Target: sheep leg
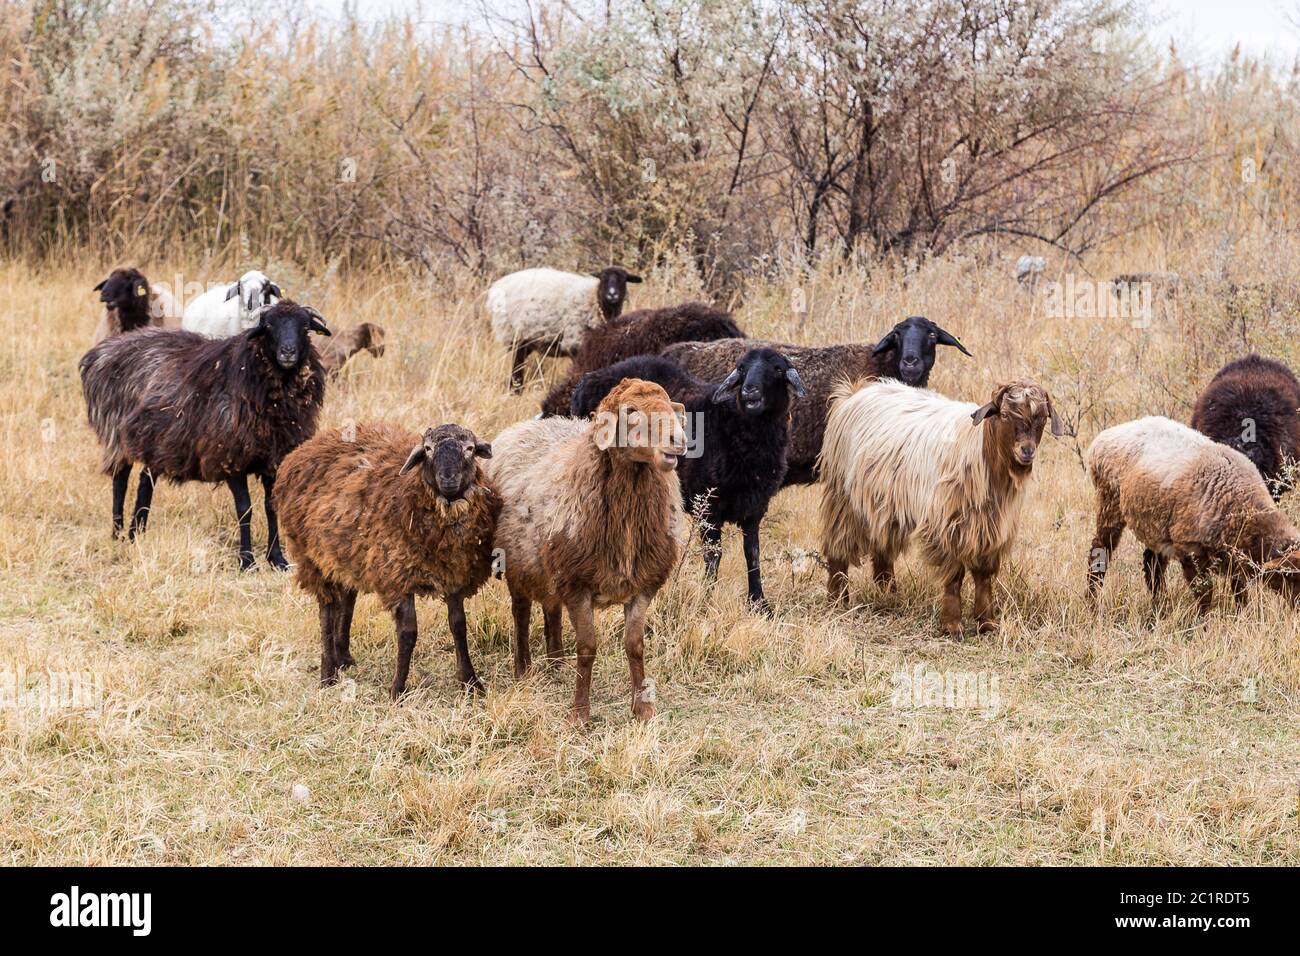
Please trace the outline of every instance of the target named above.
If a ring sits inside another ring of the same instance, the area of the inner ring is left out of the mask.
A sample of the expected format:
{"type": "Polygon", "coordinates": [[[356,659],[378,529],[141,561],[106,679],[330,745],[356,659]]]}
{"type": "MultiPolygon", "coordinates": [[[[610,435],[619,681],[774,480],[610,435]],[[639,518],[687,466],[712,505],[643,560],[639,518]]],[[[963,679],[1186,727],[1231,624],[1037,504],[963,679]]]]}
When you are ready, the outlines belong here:
{"type": "Polygon", "coordinates": [[[520,345],[515,348],[513,355],[510,382],[510,392],[517,394],[521,392],[524,384],[524,375],[527,359],[532,350],[531,345],[520,345]]]}
{"type": "Polygon", "coordinates": [[[944,578],[944,587],[940,612],[941,625],[950,637],[959,640],[963,638],[961,596],[961,589],[966,569],[958,564],[954,569],[949,570],[944,578]]]}
{"type": "Polygon", "coordinates": [[[1123,520],[1117,515],[1108,515],[1104,512],[1099,512],[1097,520],[1097,531],[1091,545],[1088,561],[1087,584],[1087,591],[1089,598],[1094,598],[1102,585],[1108,568],[1125,527],[1123,520]]]}
{"type": "Polygon", "coordinates": [[[989,566],[981,568],[973,568],[971,572],[974,584],[974,594],[973,611],[977,626],[977,632],[984,633],[996,631],[998,627],[992,587],[999,565],[995,562],[989,566]]]}
{"type": "Polygon", "coordinates": [[[624,638],[632,689],[632,715],[638,719],[647,721],[654,716],[654,692],[646,693],[644,673],[644,640],[645,620],[649,599],[641,594],[624,605],[625,617],[624,638]]]}
{"type": "Polygon", "coordinates": [[[592,670],[596,654],[597,641],[594,626],[592,600],[590,595],[583,595],[567,602],[567,608],[576,634],[577,656],[577,671],[574,700],[570,713],[570,720],[579,724],[587,724],[590,719],[590,690],[592,670]]]}
{"type": "Polygon", "coordinates": [[[514,655],[515,677],[518,681],[524,678],[531,665],[531,658],[529,644],[529,635],[532,601],[527,598],[511,594],[511,605],[515,634],[514,655]]]}
{"type": "Polygon", "coordinates": [[[457,662],[458,679],[467,691],[480,694],[485,693],[484,686],[474,670],[467,646],[467,626],[464,608],[464,600],[462,594],[447,594],[445,601],[447,605],[449,626],[454,639],[457,662]]]}
{"type": "Polygon", "coordinates": [[[544,626],[547,661],[548,667],[554,668],[559,667],[563,660],[562,639],[562,604],[557,601],[551,603],[543,603],[544,626]]]}
{"type": "Polygon", "coordinates": [[[1150,594],[1153,605],[1161,599],[1164,588],[1168,557],[1147,547],[1143,555],[1143,570],[1145,582],[1150,594]]]}
{"type": "Polygon", "coordinates": [[[333,637],[336,659],[340,668],[349,667],[355,665],[355,661],[350,652],[350,631],[357,594],[355,590],[350,590],[345,591],[341,600],[341,609],[335,621],[335,629],[333,637]]]}
{"type": "Polygon", "coordinates": [[[278,533],[278,520],[273,501],[273,493],[275,476],[264,474],[260,476],[264,491],[264,505],[268,531],[268,545],[266,555],[269,564],[277,570],[287,570],[289,566],[284,556],[281,546],[278,533]]]}
{"type": "Polygon", "coordinates": [[[846,607],[848,603],[848,574],[849,562],[833,559],[828,559],[828,598],[831,603],[846,607]]]}
{"type": "Polygon", "coordinates": [[[1187,553],[1179,557],[1180,563],[1186,582],[1198,602],[1198,610],[1200,614],[1206,614],[1212,609],[1213,601],[1213,584],[1207,563],[1195,553],[1187,553]]]}
{"type": "Polygon", "coordinates": [[[120,539],[123,528],[124,505],[131,471],[130,463],[119,466],[112,476],[112,492],[113,496],[112,513],[112,539],[120,539]]]}
{"type": "Polygon", "coordinates": [[[742,524],[743,548],[747,570],[748,598],[754,609],[770,617],[773,613],[763,591],[761,576],[759,526],[761,518],[751,518],[742,524]]]}
{"type": "Polygon", "coordinates": [[[704,514],[701,518],[700,530],[705,568],[705,578],[709,583],[716,579],[722,554],[721,539],[722,533],[721,528],[708,522],[708,516],[704,514]]]}
{"type": "Polygon", "coordinates": [[[409,673],[411,657],[416,643],[417,635],[416,613],[413,595],[409,595],[394,605],[393,612],[398,644],[398,655],[395,674],[390,692],[391,699],[395,701],[404,693],[409,673]]]}
{"type": "Polygon", "coordinates": [[[337,656],[336,629],[340,610],[337,601],[318,596],[321,638],[320,686],[325,687],[337,683],[340,664],[337,656]]]}
{"type": "Polygon", "coordinates": [[[227,479],[227,484],[233,494],[240,535],[238,556],[240,570],[251,570],[255,564],[251,546],[251,504],[246,475],[241,475],[227,479]]]}
{"type": "Polygon", "coordinates": [[[873,550],[871,556],[873,581],[882,592],[891,592],[896,590],[896,584],[893,563],[895,558],[883,551],[873,550]]]}
{"type": "Polygon", "coordinates": [[[132,541],[136,535],[145,533],[155,485],[155,481],[149,469],[146,467],[141,470],[130,529],[128,535],[132,541]]]}

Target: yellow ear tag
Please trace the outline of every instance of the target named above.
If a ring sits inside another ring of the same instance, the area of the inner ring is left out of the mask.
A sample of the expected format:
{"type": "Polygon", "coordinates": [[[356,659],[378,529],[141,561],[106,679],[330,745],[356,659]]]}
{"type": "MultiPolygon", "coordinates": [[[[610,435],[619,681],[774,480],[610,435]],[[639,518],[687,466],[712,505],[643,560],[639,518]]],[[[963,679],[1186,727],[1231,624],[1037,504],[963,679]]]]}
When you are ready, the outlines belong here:
{"type": "Polygon", "coordinates": [[[144,285],[137,286],[136,295],[142,297],[148,294],[148,290],[144,285]]]}

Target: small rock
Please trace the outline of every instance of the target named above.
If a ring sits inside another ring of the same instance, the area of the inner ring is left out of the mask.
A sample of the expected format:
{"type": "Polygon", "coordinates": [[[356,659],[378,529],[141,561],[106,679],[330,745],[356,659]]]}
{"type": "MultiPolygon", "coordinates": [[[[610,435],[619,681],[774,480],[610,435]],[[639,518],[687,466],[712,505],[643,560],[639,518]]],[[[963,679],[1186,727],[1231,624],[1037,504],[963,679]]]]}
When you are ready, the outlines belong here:
{"type": "Polygon", "coordinates": [[[306,804],[310,801],[311,793],[310,789],[305,785],[301,783],[295,783],[291,789],[291,797],[299,803],[306,804]]]}

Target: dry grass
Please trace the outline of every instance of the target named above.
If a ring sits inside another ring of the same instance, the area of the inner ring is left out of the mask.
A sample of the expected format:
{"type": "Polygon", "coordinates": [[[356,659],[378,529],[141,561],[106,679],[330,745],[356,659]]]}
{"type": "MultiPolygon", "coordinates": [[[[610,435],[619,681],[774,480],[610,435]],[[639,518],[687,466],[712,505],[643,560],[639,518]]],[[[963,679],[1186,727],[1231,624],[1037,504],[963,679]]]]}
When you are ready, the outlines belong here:
{"type": "MultiPolygon", "coordinates": [[[[366,597],[356,609],[354,682],[319,691],[316,609],[286,575],[234,569],[232,507],[225,488],[160,486],[148,537],[134,545],[109,541],[109,480],[98,472],[75,369],[97,316],[90,290],[102,267],[83,263],[60,271],[1,265],[0,434],[9,453],[0,483],[0,671],[96,671],[105,690],[98,710],[0,709],[0,862],[40,864],[715,863],[1298,863],[1297,615],[1260,592],[1241,615],[1223,605],[1198,622],[1175,579],[1176,612],[1154,621],[1138,574],[1138,547],[1127,538],[1098,613],[1080,601],[1093,502],[1076,454],[1102,424],[1153,411],[1179,415],[1214,365],[1233,348],[1220,303],[1209,297],[1181,302],[1178,326],[1134,333],[1123,320],[1041,320],[1002,262],[952,259],[921,268],[804,279],[809,318],[788,317],[794,279],[750,290],[741,318],[750,331],[815,342],[867,337],[906,314],[928,314],[962,337],[978,358],[942,355],[932,384],[948,394],[979,398],[999,379],[1026,372],[1041,378],[1080,429],[1079,440],[1045,443],[1039,497],[1000,585],[1003,631],[955,644],[938,636],[935,584],[914,560],[902,564],[900,594],[883,599],[855,572],[856,611],[833,615],[823,602],[824,573],[797,556],[816,547],[816,489],[783,492],[765,524],[765,570],[775,621],[745,612],[739,536],[729,528],[720,582],[705,593],[696,550],[652,608],[646,670],[658,683],[660,717],[643,727],[630,720],[616,614],[605,612],[590,730],[565,724],[573,671],[512,681],[507,593],[495,582],[469,604],[472,654],[491,692],[483,704],[459,696],[442,606],[424,602],[410,698],[393,708],[385,696],[395,652],[389,616],[366,597]],[[892,706],[895,673],[916,668],[997,675],[998,711],[892,706]]],[[[539,387],[516,399],[505,394],[506,361],[487,336],[472,287],[428,289],[399,274],[287,285],[339,325],[369,319],[389,328],[389,353],[379,362],[360,355],[327,399],[326,424],[383,416],[411,425],[459,420],[486,437],[535,410],[539,387]]],[[[636,291],[639,306],[695,293],[682,270],[663,268],[636,291]]],[[[1252,319],[1250,344],[1285,356],[1290,328],[1252,319]]],[[[1276,249],[1265,261],[1280,274],[1300,274],[1276,249]]]]}

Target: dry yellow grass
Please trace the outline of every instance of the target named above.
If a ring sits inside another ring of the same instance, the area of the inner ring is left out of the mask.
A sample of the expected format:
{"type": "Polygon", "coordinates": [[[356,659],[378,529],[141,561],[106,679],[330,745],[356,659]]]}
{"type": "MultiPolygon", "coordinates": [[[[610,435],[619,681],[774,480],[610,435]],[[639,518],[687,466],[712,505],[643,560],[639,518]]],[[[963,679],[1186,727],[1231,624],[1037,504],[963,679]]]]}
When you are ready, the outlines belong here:
{"type": "MultiPolygon", "coordinates": [[[[234,569],[232,506],[225,488],[159,486],[149,534],[136,545],[109,541],[109,480],[98,473],[75,367],[97,318],[91,287],[103,274],[102,263],[47,270],[0,265],[0,431],[7,457],[0,483],[0,673],[93,672],[103,683],[102,705],[92,709],[0,708],[0,861],[25,864],[734,863],[1300,863],[1297,613],[1256,588],[1244,613],[1223,605],[1198,622],[1174,574],[1175,611],[1153,620],[1138,571],[1139,548],[1126,538],[1098,613],[1081,601],[1093,499],[1076,453],[1103,424],[1150,412],[1187,416],[1184,403],[1233,347],[1219,301],[1187,296],[1174,324],[1135,332],[1125,320],[1051,319],[1010,278],[1006,260],[952,259],[923,266],[784,280],[750,288],[739,318],[750,332],[819,343],[869,336],[906,314],[928,314],[963,338],[977,358],[941,355],[932,386],[972,400],[1009,375],[1038,376],[1079,429],[1078,439],[1044,443],[1038,498],[999,585],[1003,630],[956,644],[938,636],[935,582],[914,559],[902,564],[900,593],[883,599],[854,573],[855,612],[833,614],[824,603],[824,572],[799,555],[816,549],[816,488],[782,492],[764,525],[765,573],[775,621],[745,612],[739,536],[728,528],[721,579],[710,595],[702,586],[697,547],[652,608],[646,672],[657,680],[659,717],[645,727],[630,720],[617,615],[605,612],[589,730],[565,723],[573,670],[512,681],[506,589],[494,582],[469,603],[472,655],[491,692],[483,704],[460,698],[443,607],[422,601],[411,696],[394,708],[386,698],[395,650],[389,614],[362,597],[355,617],[353,682],[320,691],[316,607],[284,574],[234,569]],[[895,674],[917,669],[997,677],[997,709],[894,706],[895,674]],[[806,320],[789,314],[797,286],[809,306],[806,320]]],[[[327,397],[325,424],[384,416],[416,427],[452,419],[486,436],[535,411],[539,385],[519,398],[505,394],[506,359],[488,337],[472,285],[433,288],[398,274],[283,283],[338,325],[376,320],[390,331],[384,359],[359,356],[327,397]]],[[[696,294],[687,271],[665,266],[634,292],[640,306],[696,294]]],[[[1292,326],[1261,320],[1247,330],[1252,345],[1286,357],[1292,326]]],[[[1296,265],[1274,250],[1266,261],[1281,274],[1296,265]]],[[[255,509],[258,552],[266,534],[255,509]]]]}

